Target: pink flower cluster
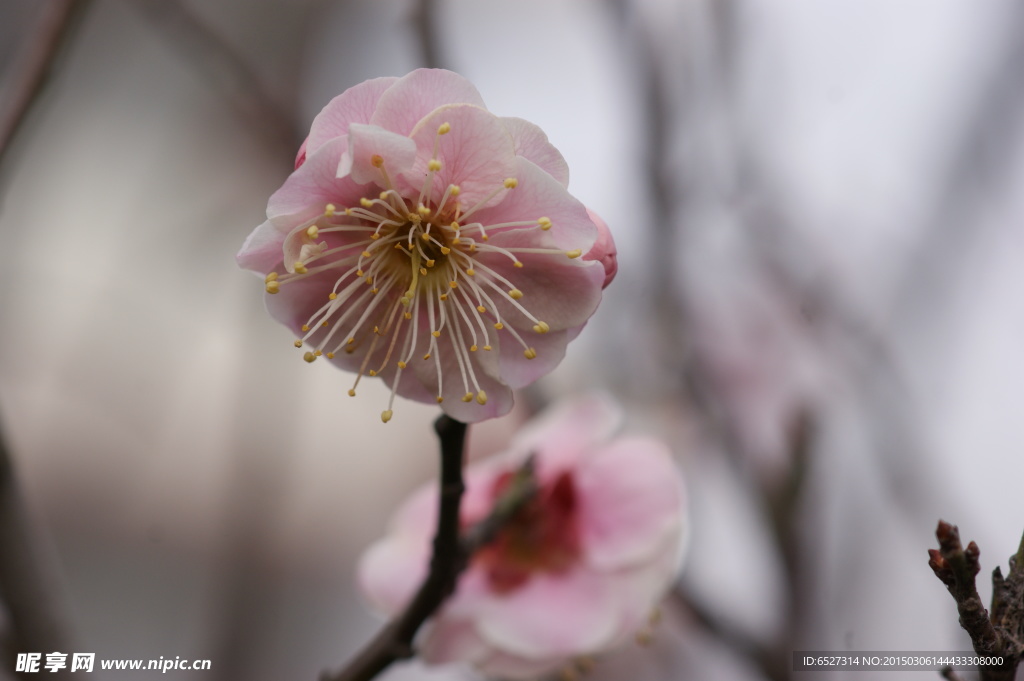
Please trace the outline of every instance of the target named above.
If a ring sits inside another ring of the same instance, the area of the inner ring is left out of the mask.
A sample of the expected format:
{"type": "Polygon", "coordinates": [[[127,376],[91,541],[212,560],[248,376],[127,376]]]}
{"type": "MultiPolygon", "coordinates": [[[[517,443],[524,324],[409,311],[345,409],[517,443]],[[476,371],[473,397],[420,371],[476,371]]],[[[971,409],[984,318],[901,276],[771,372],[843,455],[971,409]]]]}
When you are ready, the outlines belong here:
{"type": "Polygon", "coordinates": [[[392,388],[383,421],[390,420],[395,394],[419,401],[440,403],[446,414],[471,423],[509,412],[513,392],[552,370],[599,304],[602,289],[615,274],[615,247],[606,226],[567,192],[567,164],[538,127],[518,118],[500,118],[486,110],[478,91],[462,77],[448,71],[422,69],[401,78],[377,78],[353,87],[330,102],[316,118],[296,161],[296,169],[269,201],[266,220],[249,236],[237,257],[240,265],[264,275],[271,315],[293,330],[308,362],[321,357],[358,374],[351,395],[362,376],[379,376],[392,388]]]}
{"type": "MultiPolygon", "coordinates": [[[[684,533],[682,481],[666,447],[655,440],[631,437],[611,439],[620,419],[617,408],[606,399],[594,397],[567,404],[520,432],[506,453],[468,468],[462,522],[466,528],[486,517],[513,474],[527,457],[534,454],[539,494],[502,529],[496,540],[474,556],[455,593],[431,622],[418,648],[427,663],[468,662],[489,675],[507,678],[534,677],[557,669],[574,658],[604,651],[631,637],[646,624],[653,608],[671,585],[679,566],[684,533]]],[[[359,567],[359,582],[372,603],[388,616],[404,608],[426,572],[436,517],[437,488],[435,483],[418,491],[398,510],[391,523],[389,535],[365,553],[359,567]]]]}

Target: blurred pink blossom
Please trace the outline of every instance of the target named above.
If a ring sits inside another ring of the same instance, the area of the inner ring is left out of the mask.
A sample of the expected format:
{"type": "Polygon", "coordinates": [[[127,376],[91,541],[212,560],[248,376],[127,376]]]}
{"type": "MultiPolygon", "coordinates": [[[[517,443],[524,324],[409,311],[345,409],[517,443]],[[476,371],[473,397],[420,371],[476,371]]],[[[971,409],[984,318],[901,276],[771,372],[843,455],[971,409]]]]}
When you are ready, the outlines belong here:
{"type": "Polygon", "coordinates": [[[568,167],[539,127],[517,118],[500,118],[487,111],[478,92],[467,80],[449,71],[420,69],[402,78],[379,78],[359,84],[333,99],[315,119],[296,159],[296,169],[269,201],[266,220],[249,236],[237,257],[240,265],[266,275],[267,306],[274,317],[295,331],[307,362],[325,355],[333,364],[358,374],[350,394],[364,375],[381,377],[392,389],[383,420],[390,420],[395,394],[419,401],[441,403],[445,413],[469,423],[509,412],[513,392],[552,370],[600,303],[601,290],[615,274],[614,244],[606,226],[567,192],[568,167]]]}
{"type": "MultiPolygon", "coordinates": [[[[456,593],[433,619],[419,642],[422,659],[432,664],[467,662],[489,675],[509,678],[537,676],[557,669],[574,658],[602,652],[632,637],[646,626],[653,609],[670,586],[680,565],[684,533],[682,480],[665,445],[645,437],[612,438],[621,418],[617,407],[604,398],[592,397],[566,404],[521,431],[505,453],[471,466],[466,472],[467,489],[461,514],[464,528],[485,518],[510,478],[528,456],[534,455],[539,494],[502,530],[496,540],[475,555],[459,582],[456,593]]],[[[363,554],[358,573],[360,584],[371,602],[388,616],[402,610],[426,573],[436,516],[437,484],[420,489],[394,514],[389,535],[363,554]]]]}

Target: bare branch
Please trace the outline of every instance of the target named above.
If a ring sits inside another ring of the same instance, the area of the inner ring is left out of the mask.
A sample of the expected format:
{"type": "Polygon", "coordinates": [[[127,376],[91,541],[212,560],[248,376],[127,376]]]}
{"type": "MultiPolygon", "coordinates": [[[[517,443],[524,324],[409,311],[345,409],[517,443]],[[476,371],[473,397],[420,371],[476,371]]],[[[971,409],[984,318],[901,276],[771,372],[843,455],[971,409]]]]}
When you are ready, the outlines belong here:
{"type": "Polygon", "coordinates": [[[11,68],[13,75],[9,85],[4,88],[4,96],[0,105],[0,164],[1,166],[11,143],[52,76],[54,65],[73,34],[73,28],[78,24],[89,4],[89,0],[50,0],[42,11],[42,16],[35,31],[23,41],[23,49],[11,68]]]}

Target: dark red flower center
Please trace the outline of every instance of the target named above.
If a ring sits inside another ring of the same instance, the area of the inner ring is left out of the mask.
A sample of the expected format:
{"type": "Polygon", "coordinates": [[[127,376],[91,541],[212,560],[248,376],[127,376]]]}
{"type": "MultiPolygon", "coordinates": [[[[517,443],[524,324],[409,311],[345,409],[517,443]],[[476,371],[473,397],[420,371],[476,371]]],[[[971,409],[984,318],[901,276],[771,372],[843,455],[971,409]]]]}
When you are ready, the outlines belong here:
{"type": "MultiPolygon", "coordinates": [[[[474,563],[484,569],[491,587],[499,593],[508,593],[525,584],[534,572],[560,573],[568,569],[578,558],[580,546],[577,518],[577,495],[571,472],[563,472],[539,490],[538,494],[504,526],[493,541],[474,556],[474,563]]],[[[494,484],[492,495],[496,500],[513,479],[513,473],[509,472],[499,477],[494,484]]]]}

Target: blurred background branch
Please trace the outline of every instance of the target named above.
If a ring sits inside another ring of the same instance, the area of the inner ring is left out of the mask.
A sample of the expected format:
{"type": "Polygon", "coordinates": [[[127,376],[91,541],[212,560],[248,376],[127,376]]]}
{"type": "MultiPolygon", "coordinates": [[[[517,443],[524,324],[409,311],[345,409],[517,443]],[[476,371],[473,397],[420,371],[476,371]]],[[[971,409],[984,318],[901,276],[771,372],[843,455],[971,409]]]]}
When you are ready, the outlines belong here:
{"type": "Polygon", "coordinates": [[[45,0],[40,3],[39,15],[36,27],[21,41],[20,52],[8,69],[7,79],[9,84],[5,86],[0,97],[0,168],[2,168],[14,139],[53,76],[56,63],[65,53],[78,25],[84,17],[92,0],[45,0]]]}

